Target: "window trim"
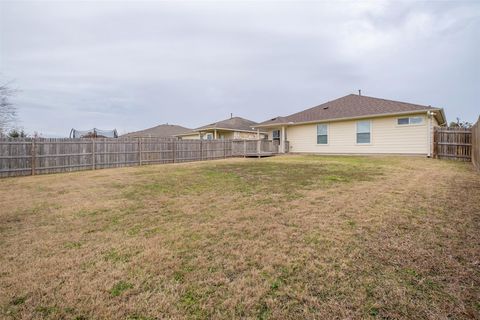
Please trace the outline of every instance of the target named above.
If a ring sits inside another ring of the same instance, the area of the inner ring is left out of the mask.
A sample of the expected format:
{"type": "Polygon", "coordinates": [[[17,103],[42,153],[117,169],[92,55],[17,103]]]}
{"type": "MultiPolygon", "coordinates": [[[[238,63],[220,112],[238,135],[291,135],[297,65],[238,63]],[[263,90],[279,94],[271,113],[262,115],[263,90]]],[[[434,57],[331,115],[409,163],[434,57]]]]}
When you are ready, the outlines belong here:
{"type": "Polygon", "coordinates": [[[396,117],[395,120],[395,125],[398,127],[402,127],[417,126],[421,126],[426,125],[425,117],[424,117],[421,115],[414,115],[412,116],[406,116],[396,117]],[[422,119],[421,123],[412,124],[410,121],[411,118],[420,118],[422,119]],[[409,119],[409,123],[407,124],[400,124],[398,123],[399,119],[404,119],[407,118],[409,119]]]}
{"type": "Polygon", "coordinates": [[[369,120],[357,120],[355,123],[355,145],[361,146],[365,146],[372,145],[373,137],[373,131],[372,120],[368,119],[369,120]],[[361,122],[369,122],[369,127],[370,141],[367,143],[359,143],[357,133],[358,135],[358,123],[361,122]]]}
{"type": "Polygon", "coordinates": [[[330,127],[328,123],[317,123],[316,126],[316,145],[319,146],[325,146],[329,145],[330,140],[329,137],[330,136],[329,127],[330,127]],[[323,144],[318,143],[318,126],[320,125],[325,125],[327,129],[327,135],[326,133],[327,138],[327,142],[323,144]]]}

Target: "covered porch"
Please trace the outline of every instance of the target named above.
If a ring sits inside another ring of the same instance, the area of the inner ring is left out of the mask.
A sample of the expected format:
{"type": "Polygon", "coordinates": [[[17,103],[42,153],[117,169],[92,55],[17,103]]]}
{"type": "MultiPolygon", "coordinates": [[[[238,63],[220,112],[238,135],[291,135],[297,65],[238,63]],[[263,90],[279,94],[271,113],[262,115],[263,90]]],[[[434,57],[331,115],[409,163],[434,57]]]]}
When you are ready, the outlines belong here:
{"type": "Polygon", "coordinates": [[[271,140],[278,145],[278,153],[288,153],[290,148],[289,143],[287,139],[287,126],[281,125],[274,125],[270,126],[261,128],[268,132],[268,139],[271,140]]]}
{"type": "Polygon", "coordinates": [[[199,132],[200,139],[205,140],[232,140],[236,139],[247,140],[259,140],[267,138],[267,133],[259,130],[257,131],[250,131],[230,129],[219,129],[213,128],[211,129],[206,129],[197,131],[199,132]]]}
{"type": "Polygon", "coordinates": [[[205,140],[216,140],[233,139],[234,133],[234,131],[230,130],[213,129],[209,129],[207,130],[203,130],[199,131],[199,133],[200,139],[205,140]]]}

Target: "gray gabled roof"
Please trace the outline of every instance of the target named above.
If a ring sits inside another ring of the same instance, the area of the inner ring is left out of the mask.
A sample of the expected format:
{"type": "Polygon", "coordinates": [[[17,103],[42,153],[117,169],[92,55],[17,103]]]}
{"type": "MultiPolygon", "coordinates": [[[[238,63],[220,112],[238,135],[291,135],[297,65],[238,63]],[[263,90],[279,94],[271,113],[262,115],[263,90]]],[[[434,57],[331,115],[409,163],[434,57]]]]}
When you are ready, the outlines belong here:
{"type": "Polygon", "coordinates": [[[239,117],[233,117],[228,119],[216,122],[193,129],[196,131],[200,131],[210,129],[223,129],[243,131],[255,131],[254,127],[258,124],[256,122],[246,119],[239,117]]]}
{"type": "Polygon", "coordinates": [[[393,114],[399,114],[411,112],[434,110],[440,110],[441,116],[440,122],[445,122],[443,109],[422,105],[383,99],[353,94],[351,94],[325,103],[285,117],[278,117],[262,122],[257,126],[266,126],[278,124],[291,124],[331,120],[355,118],[393,114]]]}
{"type": "Polygon", "coordinates": [[[129,133],[121,136],[124,137],[162,137],[166,138],[175,136],[182,133],[193,132],[192,130],[182,126],[169,124],[162,124],[157,126],[143,130],[129,133]]]}

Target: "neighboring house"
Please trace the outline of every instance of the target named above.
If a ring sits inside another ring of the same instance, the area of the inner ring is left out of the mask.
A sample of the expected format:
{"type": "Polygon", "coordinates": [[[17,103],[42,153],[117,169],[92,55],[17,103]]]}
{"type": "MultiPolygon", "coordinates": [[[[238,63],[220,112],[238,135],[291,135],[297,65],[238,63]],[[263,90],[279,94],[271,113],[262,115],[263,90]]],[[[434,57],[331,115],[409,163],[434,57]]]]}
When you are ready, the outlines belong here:
{"type": "Polygon", "coordinates": [[[430,156],[432,152],[433,138],[433,127],[446,124],[444,109],[421,105],[351,94],[340,98],[300,112],[284,117],[279,117],[260,123],[255,127],[268,131],[268,138],[280,141],[280,152],[318,153],[325,154],[418,154],[430,156]],[[288,141],[290,150],[286,150],[283,141],[288,141]]]}
{"type": "Polygon", "coordinates": [[[122,137],[154,137],[169,138],[173,138],[176,134],[188,132],[192,130],[178,125],[166,124],[162,124],[157,126],[143,130],[129,133],[121,136],[122,137]]]}
{"type": "Polygon", "coordinates": [[[184,133],[175,135],[181,139],[201,139],[205,140],[228,139],[239,139],[248,140],[263,139],[267,138],[267,132],[256,128],[257,123],[253,121],[239,117],[231,117],[231,118],[203,126],[184,133]]]}

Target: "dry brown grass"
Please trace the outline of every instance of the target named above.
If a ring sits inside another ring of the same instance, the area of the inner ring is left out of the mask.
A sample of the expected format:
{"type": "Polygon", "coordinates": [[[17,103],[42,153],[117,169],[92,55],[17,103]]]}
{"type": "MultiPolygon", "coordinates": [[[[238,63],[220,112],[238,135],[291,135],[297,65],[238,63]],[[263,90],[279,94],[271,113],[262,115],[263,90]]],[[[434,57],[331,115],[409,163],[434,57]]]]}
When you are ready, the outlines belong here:
{"type": "Polygon", "coordinates": [[[285,156],[268,159],[234,159],[192,164],[151,166],[0,180],[0,316],[9,319],[61,319],[254,318],[266,319],[333,318],[414,318],[443,319],[480,318],[480,176],[467,164],[418,158],[285,156]]]}

